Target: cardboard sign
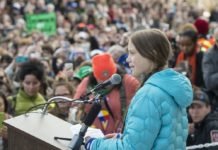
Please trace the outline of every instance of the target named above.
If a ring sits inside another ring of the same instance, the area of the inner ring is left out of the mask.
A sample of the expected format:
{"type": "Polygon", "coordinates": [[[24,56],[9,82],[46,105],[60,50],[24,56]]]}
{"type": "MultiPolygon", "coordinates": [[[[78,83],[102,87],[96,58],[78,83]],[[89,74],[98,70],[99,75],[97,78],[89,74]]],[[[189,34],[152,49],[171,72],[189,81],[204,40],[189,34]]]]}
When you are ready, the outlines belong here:
{"type": "Polygon", "coordinates": [[[40,31],[48,35],[52,35],[56,34],[56,17],[55,13],[46,13],[44,14],[27,14],[25,15],[27,24],[27,28],[28,32],[36,31],[40,31]]]}

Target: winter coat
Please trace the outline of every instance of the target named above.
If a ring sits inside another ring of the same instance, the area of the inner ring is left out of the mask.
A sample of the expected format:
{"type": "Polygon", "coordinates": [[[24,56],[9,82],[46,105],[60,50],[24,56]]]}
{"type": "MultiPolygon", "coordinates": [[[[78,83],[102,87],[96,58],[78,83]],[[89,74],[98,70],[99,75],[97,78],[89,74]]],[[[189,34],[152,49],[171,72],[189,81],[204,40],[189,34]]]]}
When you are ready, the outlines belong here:
{"type": "MultiPolygon", "coordinates": [[[[133,76],[126,74],[123,77],[122,82],[122,86],[119,88],[113,88],[102,100],[102,108],[100,112],[96,118],[92,126],[93,127],[101,129],[104,134],[113,133],[121,130],[123,122],[123,116],[125,115],[127,108],[129,105],[131,100],[139,86],[139,82],[133,76]]],[[[89,77],[87,77],[83,79],[83,80],[77,88],[74,98],[79,98],[88,91],[90,85],[89,84],[89,77]]],[[[86,104],[84,110],[87,115],[90,110],[91,106],[92,105],[88,104],[86,104]]]]}
{"type": "MultiPolygon", "coordinates": [[[[201,122],[194,125],[195,130],[194,133],[188,135],[187,144],[187,146],[203,144],[207,143],[218,142],[218,114],[216,113],[211,113],[207,115],[201,122]]],[[[202,148],[197,150],[217,150],[218,148],[218,146],[212,146],[209,148],[202,148]]]]}
{"type": "Polygon", "coordinates": [[[193,97],[193,93],[190,81],[183,75],[177,72],[172,69],[166,69],[155,73],[151,76],[137,92],[130,104],[125,122],[125,126],[123,134],[121,138],[117,139],[109,139],[101,138],[93,140],[91,146],[91,150],[184,150],[186,146],[186,141],[188,133],[188,123],[186,111],[186,107],[190,105],[192,101],[193,97]]]}
{"type": "Polygon", "coordinates": [[[25,93],[22,89],[20,89],[17,94],[16,96],[9,97],[8,99],[10,104],[12,108],[11,108],[13,112],[9,112],[11,113],[15,116],[17,116],[23,114],[30,108],[36,105],[41,104],[46,102],[43,96],[39,93],[38,94],[34,96],[30,96],[25,93]]]}

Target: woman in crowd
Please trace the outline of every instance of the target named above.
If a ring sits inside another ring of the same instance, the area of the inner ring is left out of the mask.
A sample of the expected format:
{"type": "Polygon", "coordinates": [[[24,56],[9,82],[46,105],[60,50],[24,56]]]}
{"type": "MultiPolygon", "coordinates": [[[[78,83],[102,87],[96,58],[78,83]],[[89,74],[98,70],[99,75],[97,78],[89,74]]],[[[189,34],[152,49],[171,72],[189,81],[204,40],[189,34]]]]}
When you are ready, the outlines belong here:
{"type": "Polygon", "coordinates": [[[193,85],[200,87],[204,87],[203,77],[202,66],[202,61],[204,52],[200,50],[197,44],[198,36],[198,32],[193,29],[188,29],[183,31],[180,33],[179,40],[180,53],[178,55],[176,62],[176,67],[180,67],[182,66],[189,77],[193,85]]]}
{"type": "Polygon", "coordinates": [[[168,60],[172,52],[170,44],[164,33],[156,29],[148,29],[135,32],[131,35],[128,46],[128,56],[127,60],[134,76],[141,78],[141,86],[136,93],[131,102],[128,110],[122,134],[110,134],[103,138],[94,139],[94,138],[87,139],[86,145],[86,149],[97,150],[107,150],[105,149],[122,150],[130,149],[139,150],[143,149],[146,150],[156,150],[165,149],[170,150],[181,149],[185,149],[188,132],[188,123],[186,111],[186,107],[191,103],[193,97],[192,86],[188,79],[183,75],[167,67],[168,60]]]}
{"type": "Polygon", "coordinates": [[[24,113],[29,109],[34,106],[40,104],[45,103],[46,101],[40,92],[40,91],[42,88],[42,83],[44,83],[45,76],[43,64],[40,62],[36,60],[32,61],[30,61],[23,63],[18,72],[18,76],[20,83],[20,88],[17,94],[8,98],[10,104],[12,108],[11,109],[11,113],[15,116],[20,115],[24,113]]]}

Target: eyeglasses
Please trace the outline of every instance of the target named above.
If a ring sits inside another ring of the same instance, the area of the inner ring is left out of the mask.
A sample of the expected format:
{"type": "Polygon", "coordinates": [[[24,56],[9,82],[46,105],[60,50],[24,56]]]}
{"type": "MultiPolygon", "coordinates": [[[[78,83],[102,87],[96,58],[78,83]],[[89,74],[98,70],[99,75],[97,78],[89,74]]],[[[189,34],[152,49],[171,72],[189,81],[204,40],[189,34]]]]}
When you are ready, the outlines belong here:
{"type": "Polygon", "coordinates": [[[70,93],[65,93],[61,94],[55,94],[55,96],[62,96],[67,97],[65,96],[70,96],[70,93]]]}

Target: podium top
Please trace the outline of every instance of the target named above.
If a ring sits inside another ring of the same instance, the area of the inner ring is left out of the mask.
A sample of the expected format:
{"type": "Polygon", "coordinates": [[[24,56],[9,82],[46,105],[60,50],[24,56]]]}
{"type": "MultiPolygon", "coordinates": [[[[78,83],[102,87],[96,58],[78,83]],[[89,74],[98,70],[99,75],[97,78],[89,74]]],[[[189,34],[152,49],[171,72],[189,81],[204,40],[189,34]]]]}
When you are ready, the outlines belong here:
{"type": "Polygon", "coordinates": [[[58,149],[66,150],[70,148],[68,146],[70,141],[56,140],[54,138],[55,136],[60,137],[68,138],[72,138],[72,133],[71,129],[72,125],[71,124],[56,117],[48,113],[44,115],[41,113],[31,112],[33,113],[30,113],[18,116],[4,121],[4,125],[5,123],[7,127],[8,125],[9,130],[13,128],[14,129],[18,132],[26,134],[41,141],[46,143],[47,144],[55,147],[58,149]]]}

